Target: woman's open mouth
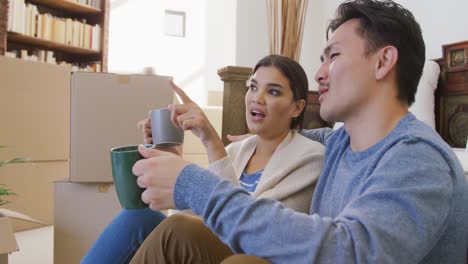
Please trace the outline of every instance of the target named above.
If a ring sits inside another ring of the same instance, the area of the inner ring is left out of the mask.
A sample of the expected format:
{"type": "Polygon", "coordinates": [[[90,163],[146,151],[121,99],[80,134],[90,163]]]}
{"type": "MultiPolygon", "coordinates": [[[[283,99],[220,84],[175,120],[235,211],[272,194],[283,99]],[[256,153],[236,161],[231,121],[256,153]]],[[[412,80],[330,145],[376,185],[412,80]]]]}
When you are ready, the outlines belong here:
{"type": "Polygon", "coordinates": [[[265,114],[264,113],[257,110],[254,110],[250,112],[251,116],[251,119],[254,121],[260,121],[264,119],[265,118],[265,114]]]}

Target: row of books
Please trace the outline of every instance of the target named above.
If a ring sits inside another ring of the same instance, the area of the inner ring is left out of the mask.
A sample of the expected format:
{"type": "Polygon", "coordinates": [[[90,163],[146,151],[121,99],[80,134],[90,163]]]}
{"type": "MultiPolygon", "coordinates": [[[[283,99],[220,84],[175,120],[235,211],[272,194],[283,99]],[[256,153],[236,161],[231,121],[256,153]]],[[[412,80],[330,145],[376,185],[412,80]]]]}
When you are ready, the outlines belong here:
{"type": "Polygon", "coordinates": [[[68,0],[68,1],[77,3],[83,5],[90,6],[99,9],[101,8],[101,0],[68,0]]]}
{"type": "Polygon", "coordinates": [[[68,45],[78,47],[99,51],[101,43],[101,29],[100,25],[94,25],[87,24],[85,20],[80,21],[72,18],[60,18],[47,13],[41,14],[38,10],[37,6],[29,3],[25,3],[25,0],[9,0],[8,21],[8,26],[7,30],[23,34],[24,35],[68,45]]]}
{"type": "Polygon", "coordinates": [[[12,50],[5,52],[5,57],[17,58],[29,61],[61,65],[67,65],[71,66],[72,71],[98,72],[101,72],[101,63],[97,63],[97,62],[85,64],[80,64],[76,63],[72,64],[65,61],[57,61],[56,55],[54,51],[48,50],[38,50],[30,51],[23,49],[19,50],[12,50]]]}

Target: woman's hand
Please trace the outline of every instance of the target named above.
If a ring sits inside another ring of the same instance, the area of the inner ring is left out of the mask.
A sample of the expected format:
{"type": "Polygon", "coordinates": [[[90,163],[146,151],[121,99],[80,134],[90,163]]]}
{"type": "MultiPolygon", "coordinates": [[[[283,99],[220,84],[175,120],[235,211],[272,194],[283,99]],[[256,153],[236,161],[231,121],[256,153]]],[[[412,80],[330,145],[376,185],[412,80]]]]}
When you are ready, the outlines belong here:
{"type": "MultiPolygon", "coordinates": [[[[143,135],[143,142],[146,144],[151,144],[153,143],[152,139],[151,126],[151,121],[149,117],[147,118],[137,122],[137,126],[141,131],[143,135]]],[[[149,112],[148,115],[149,116],[149,112]]]]}
{"type": "Polygon", "coordinates": [[[171,105],[168,107],[171,111],[171,116],[172,120],[175,125],[184,129],[185,130],[190,130],[199,138],[206,149],[208,154],[208,158],[210,163],[226,156],[227,155],[222,142],[216,131],[205,115],[201,108],[187,96],[183,90],[170,81],[170,84],[175,93],[179,96],[183,104],[171,105]]]}
{"type": "MultiPolygon", "coordinates": [[[[143,142],[146,144],[153,144],[151,128],[151,119],[148,117],[148,118],[141,120],[137,122],[137,126],[141,131],[143,135],[143,142]]],[[[166,147],[157,147],[158,150],[161,150],[166,152],[170,152],[179,156],[182,156],[183,152],[183,149],[181,144],[180,146],[166,147]]],[[[150,116],[150,113],[147,115],[150,116]]]]}
{"type": "Polygon", "coordinates": [[[212,139],[218,137],[215,130],[209,121],[200,107],[187,96],[183,90],[170,81],[170,84],[174,92],[179,96],[182,101],[182,104],[173,104],[168,107],[171,111],[171,118],[174,124],[179,127],[183,128],[185,130],[191,130],[202,142],[205,146],[209,144],[212,139]]]}

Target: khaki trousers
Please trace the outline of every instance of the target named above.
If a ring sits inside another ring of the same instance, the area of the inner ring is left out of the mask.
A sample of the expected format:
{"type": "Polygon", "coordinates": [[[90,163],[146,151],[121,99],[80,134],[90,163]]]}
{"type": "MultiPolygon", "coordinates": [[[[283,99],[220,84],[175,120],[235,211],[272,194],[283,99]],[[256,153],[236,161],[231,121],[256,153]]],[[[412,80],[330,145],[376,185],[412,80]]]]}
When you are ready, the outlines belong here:
{"type": "Polygon", "coordinates": [[[265,264],[269,262],[256,257],[244,255],[234,255],[230,248],[221,241],[210,229],[206,227],[201,219],[197,217],[184,214],[176,214],[169,217],[159,224],[157,228],[147,237],[133,258],[130,264],[138,264],[142,263],[155,264],[163,264],[167,263],[174,264],[209,264],[213,263],[232,264],[236,264],[240,263],[247,264],[265,264]]]}

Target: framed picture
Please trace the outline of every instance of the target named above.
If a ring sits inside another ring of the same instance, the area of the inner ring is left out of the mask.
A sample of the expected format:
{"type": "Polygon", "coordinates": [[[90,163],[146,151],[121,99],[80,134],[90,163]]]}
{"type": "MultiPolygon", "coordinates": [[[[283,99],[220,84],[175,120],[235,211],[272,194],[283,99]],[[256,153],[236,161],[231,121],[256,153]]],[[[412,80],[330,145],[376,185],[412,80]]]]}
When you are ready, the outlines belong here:
{"type": "Polygon", "coordinates": [[[186,17],[186,13],[181,11],[167,10],[165,10],[164,19],[164,33],[166,36],[185,37],[185,29],[186,17]]]}
{"type": "Polygon", "coordinates": [[[465,63],[466,58],[465,53],[465,49],[455,49],[450,51],[450,67],[459,67],[464,65],[465,63]]]}

